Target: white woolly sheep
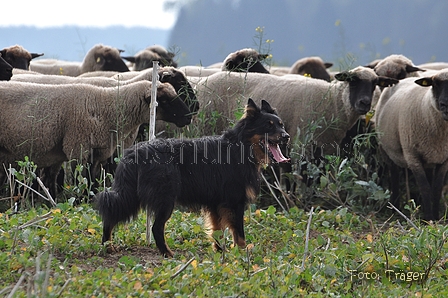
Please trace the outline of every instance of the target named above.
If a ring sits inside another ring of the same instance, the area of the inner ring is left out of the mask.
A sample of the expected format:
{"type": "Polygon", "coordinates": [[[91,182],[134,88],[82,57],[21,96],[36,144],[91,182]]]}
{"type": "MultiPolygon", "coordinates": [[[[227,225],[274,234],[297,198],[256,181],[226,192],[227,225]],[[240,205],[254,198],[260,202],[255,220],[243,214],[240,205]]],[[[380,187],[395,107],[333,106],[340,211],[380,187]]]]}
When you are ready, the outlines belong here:
{"type": "Polygon", "coordinates": [[[431,77],[401,79],[399,84],[391,88],[387,88],[382,92],[375,117],[376,128],[381,149],[390,160],[391,171],[392,203],[398,207],[399,203],[398,190],[398,167],[410,169],[415,177],[421,196],[425,220],[439,220],[439,204],[448,167],[448,70],[444,70],[431,77]]]}
{"type": "MultiPolygon", "coordinates": [[[[27,156],[36,163],[39,168],[46,168],[51,192],[56,195],[56,186],[55,177],[64,161],[75,159],[82,163],[92,162],[92,174],[95,178],[98,165],[111,157],[115,150],[118,140],[123,140],[131,134],[135,134],[141,123],[149,123],[152,82],[141,81],[131,84],[115,88],[105,88],[81,84],[57,85],[46,85],[18,82],[0,82],[0,126],[2,130],[0,137],[0,163],[13,164],[27,156]]],[[[157,119],[172,122],[179,126],[184,126],[189,124],[191,120],[190,110],[178,96],[173,87],[167,83],[159,83],[157,90],[157,119]]]]}
{"type": "MultiPolygon", "coordinates": [[[[419,72],[423,72],[426,70],[414,66],[413,62],[408,58],[403,55],[398,55],[394,54],[381,59],[376,60],[370,63],[370,67],[374,70],[377,75],[392,78],[399,80],[403,79],[407,77],[417,77],[421,76],[419,72]]],[[[347,133],[347,135],[344,140],[344,144],[350,144],[355,136],[368,132],[372,127],[366,125],[366,120],[361,117],[347,133]]],[[[372,101],[372,106],[374,110],[381,94],[381,90],[385,87],[380,87],[374,94],[372,101]]]]}
{"type": "Polygon", "coordinates": [[[269,73],[275,75],[281,76],[289,74],[291,67],[287,66],[271,66],[269,69],[269,73]]]}
{"type": "Polygon", "coordinates": [[[207,68],[199,66],[182,66],[184,67],[180,67],[179,69],[184,72],[186,76],[191,77],[205,77],[221,71],[221,69],[217,68],[207,68]]]}
{"type": "Polygon", "coordinates": [[[212,64],[211,64],[205,67],[205,68],[210,69],[222,69],[223,62],[217,62],[212,64]]]}
{"type": "Polygon", "coordinates": [[[13,75],[12,71],[13,69],[13,67],[7,62],[2,58],[1,53],[0,55],[0,81],[9,81],[13,75]]]}
{"type": "MultiPolygon", "coordinates": [[[[219,132],[229,125],[235,118],[235,114],[239,107],[239,103],[243,103],[245,98],[250,97],[257,101],[264,99],[272,102],[285,124],[287,130],[293,138],[298,134],[298,130],[302,132],[313,122],[319,122],[319,128],[314,132],[315,144],[321,149],[323,154],[331,154],[336,151],[347,130],[352,126],[359,116],[368,112],[371,106],[372,95],[376,85],[389,85],[397,82],[397,80],[377,76],[372,69],[358,67],[352,70],[340,73],[336,75],[337,82],[328,82],[300,76],[295,80],[284,79],[280,76],[251,73],[244,74],[223,72],[215,74],[201,80],[197,86],[197,96],[201,106],[208,112],[216,111],[223,115],[217,120],[215,132],[219,132]]],[[[213,133],[213,131],[206,131],[205,134],[213,133]]]]}
{"type": "Polygon", "coordinates": [[[419,68],[431,70],[441,70],[447,68],[448,68],[448,62],[427,62],[429,63],[425,63],[418,65],[419,68]]]}
{"type": "Polygon", "coordinates": [[[268,73],[270,72],[262,65],[261,61],[267,58],[269,56],[266,54],[261,54],[257,51],[249,48],[245,48],[231,53],[225,58],[221,69],[224,71],[247,72],[268,73]]]}
{"type": "Polygon", "coordinates": [[[291,67],[288,74],[293,74],[306,75],[316,79],[321,79],[327,81],[331,81],[330,74],[326,70],[334,65],[332,63],[324,62],[320,57],[314,56],[312,57],[307,57],[297,60],[291,67]]]}
{"type": "Polygon", "coordinates": [[[130,71],[120,56],[120,50],[112,47],[98,44],[93,46],[86,55],[82,63],[56,60],[50,59],[53,61],[40,60],[32,61],[30,68],[31,70],[45,74],[75,76],[79,75],[86,72],[97,71],[114,71],[123,72],[130,71]]]}
{"type": "Polygon", "coordinates": [[[45,54],[41,54],[35,53],[31,53],[19,45],[14,45],[1,50],[0,53],[5,61],[9,63],[12,67],[25,70],[29,70],[31,60],[41,56],[45,54]]]}
{"type": "MultiPolygon", "coordinates": [[[[103,87],[113,87],[126,85],[143,80],[152,81],[153,69],[147,69],[139,72],[134,72],[136,75],[129,79],[124,79],[129,72],[121,73],[116,73],[116,76],[112,77],[84,77],[80,76],[76,77],[63,76],[59,75],[31,74],[18,74],[13,76],[12,81],[16,81],[43,84],[88,84],[103,87]]],[[[180,97],[191,110],[192,113],[196,113],[199,108],[197,100],[193,89],[184,74],[178,69],[171,67],[162,67],[158,69],[159,82],[168,83],[172,85],[180,97]]]]}

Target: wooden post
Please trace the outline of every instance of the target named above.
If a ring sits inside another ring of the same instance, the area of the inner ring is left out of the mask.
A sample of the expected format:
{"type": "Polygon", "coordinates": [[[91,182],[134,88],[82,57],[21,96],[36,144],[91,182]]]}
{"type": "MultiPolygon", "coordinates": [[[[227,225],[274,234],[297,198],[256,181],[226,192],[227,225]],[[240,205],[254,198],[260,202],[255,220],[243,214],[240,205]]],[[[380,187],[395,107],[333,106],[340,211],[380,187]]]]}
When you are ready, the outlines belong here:
{"type": "MultiPolygon", "coordinates": [[[[158,70],[158,61],[153,61],[153,69],[152,82],[151,97],[150,112],[149,135],[148,137],[149,141],[153,140],[155,137],[155,131],[156,109],[158,104],[157,101],[157,87],[159,83],[158,70]]],[[[152,244],[151,243],[152,237],[152,232],[153,218],[152,214],[150,210],[146,210],[147,212],[146,233],[146,237],[148,245],[152,244]]]]}

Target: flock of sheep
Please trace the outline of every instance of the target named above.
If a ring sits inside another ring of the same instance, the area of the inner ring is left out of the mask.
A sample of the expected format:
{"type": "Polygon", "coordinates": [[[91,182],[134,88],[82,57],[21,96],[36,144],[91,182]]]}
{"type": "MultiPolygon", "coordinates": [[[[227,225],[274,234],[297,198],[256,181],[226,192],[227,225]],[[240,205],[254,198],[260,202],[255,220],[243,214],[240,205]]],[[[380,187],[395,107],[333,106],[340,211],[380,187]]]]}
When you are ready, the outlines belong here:
{"type": "MultiPolygon", "coordinates": [[[[117,146],[128,147],[136,140],[141,125],[149,122],[149,109],[152,74],[152,61],[159,61],[161,67],[158,74],[157,96],[158,102],[157,119],[183,127],[195,120],[194,115],[201,111],[206,119],[219,114],[214,125],[205,126],[201,135],[219,133],[235,122],[238,112],[249,96],[259,103],[263,99],[269,101],[284,121],[286,129],[293,139],[308,129],[311,123],[318,123],[313,132],[313,150],[305,154],[338,154],[343,140],[347,133],[363,115],[375,109],[373,121],[378,137],[380,151],[389,162],[391,172],[396,173],[400,167],[411,170],[419,187],[425,220],[439,219],[439,204],[448,168],[448,71],[448,63],[432,63],[416,66],[404,55],[392,55],[367,65],[335,73],[328,70],[332,65],[317,57],[308,57],[299,60],[290,67],[267,67],[262,63],[266,56],[252,49],[242,49],[229,54],[223,61],[207,67],[197,66],[177,67],[174,54],[159,46],[149,47],[132,56],[121,56],[121,50],[100,44],[92,48],[81,63],[61,61],[53,59],[33,59],[43,55],[28,52],[20,46],[11,46],[0,51],[0,162],[7,167],[28,155],[44,173],[47,184],[53,194],[57,193],[56,177],[63,163],[72,160],[92,164],[92,177],[96,177],[99,168],[116,154],[117,146]]],[[[399,205],[399,181],[391,181],[392,203],[399,205]]],[[[5,181],[5,171],[0,171],[0,182],[5,181]]]]}

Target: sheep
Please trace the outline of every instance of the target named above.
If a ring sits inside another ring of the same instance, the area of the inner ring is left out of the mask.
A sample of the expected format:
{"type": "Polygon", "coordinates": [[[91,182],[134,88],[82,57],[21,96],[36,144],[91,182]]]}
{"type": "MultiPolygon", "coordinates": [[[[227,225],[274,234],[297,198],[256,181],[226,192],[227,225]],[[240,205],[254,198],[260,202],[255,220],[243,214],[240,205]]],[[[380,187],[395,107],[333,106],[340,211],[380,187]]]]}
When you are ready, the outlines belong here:
{"type": "Polygon", "coordinates": [[[419,77],[419,71],[426,71],[423,69],[415,66],[411,60],[403,55],[392,54],[379,61],[373,68],[377,75],[382,76],[393,78],[400,80],[409,77],[419,77]]]}
{"type": "Polygon", "coordinates": [[[31,61],[30,70],[46,74],[73,76],[77,76],[83,73],[91,71],[114,71],[123,72],[130,71],[120,56],[120,50],[100,44],[97,45],[93,46],[86,55],[82,63],[75,62],[61,61],[57,60],[52,63],[45,62],[45,60],[31,61]]]}
{"type": "Polygon", "coordinates": [[[35,53],[31,53],[19,45],[14,45],[1,50],[0,53],[4,60],[9,63],[12,67],[25,70],[29,70],[31,60],[44,55],[42,52],[41,54],[35,53]]]}
{"type": "Polygon", "coordinates": [[[161,61],[162,59],[158,54],[152,51],[144,49],[138,52],[133,56],[122,56],[122,58],[132,63],[133,65],[133,70],[135,71],[139,71],[145,69],[152,68],[153,66],[153,61],[161,61]]]}
{"type": "Polygon", "coordinates": [[[269,69],[269,73],[272,74],[276,75],[281,76],[289,74],[291,67],[287,66],[271,66],[269,69]]]}
{"type": "Polygon", "coordinates": [[[333,66],[333,64],[328,62],[324,62],[320,57],[312,56],[314,57],[306,57],[298,60],[290,67],[289,74],[309,75],[312,78],[321,79],[326,81],[330,81],[330,75],[327,70],[329,68],[333,66]]]}
{"type": "Polygon", "coordinates": [[[262,65],[261,61],[267,58],[269,56],[265,54],[259,54],[255,49],[246,48],[230,53],[225,59],[221,69],[224,71],[249,72],[268,73],[270,72],[262,65]]]}
{"type": "Polygon", "coordinates": [[[184,67],[180,67],[179,69],[184,72],[186,76],[191,77],[205,77],[221,71],[221,69],[215,68],[207,68],[199,66],[182,66],[184,67]]]}
{"type": "MultiPolygon", "coordinates": [[[[125,139],[131,134],[135,135],[140,125],[149,121],[152,82],[140,81],[128,85],[111,88],[105,88],[84,84],[46,85],[18,82],[0,82],[0,126],[2,130],[0,137],[0,163],[15,165],[17,160],[22,160],[27,154],[38,167],[47,169],[52,195],[57,193],[55,178],[63,162],[74,158],[83,164],[91,162],[92,177],[96,177],[99,164],[107,160],[114,152],[119,141],[125,139]]],[[[159,83],[157,90],[157,119],[175,123],[179,127],[187,125],[191,122],[190,110],[178,96],[173,87],[167,83],[159,83]]]]}
{"type": "Polygon", "coordinates": [[[158,61],[161,66],[170,66],[177,67],[177,63],[173,59],[175,55],[174,53],[168,51],[163,47],[159,45],[153,45],[155,46],[150,46],[140,51],[133,56],[122,56],[122,58],[134,64],[133,70],[137,71],[153,67],[153,61],[158,61]]]}
{"type": "Polygon", "coordinates": [[[146,50],[149,50],[158,54],[162,59],[162,60],[158,61],[164,66],[169,66],[178,67],[177,63],[172,59],[176,56],[175,55],[174,53],[167,50],[162,46],[158,45],[153,45],[148,47],[147,46],[146,50]]]}
{"type": "Polygon", "coordinates": [[[210,69],[221,69],[223,64],[223,62],[218,62],[211,64],[205,67],[205,68],[210,69]]]}
{"type": "Polygon", "coordinates": [[[448,170],[448,70],[442,70],[432,77],[408,78],[401,80],[399,84],[391,88],[387,88],[382,92],[375,117],[376,128],[381,151],[389,162],[391,167],[391,186],[392,196],[390,201],[399,208],[398,185],[398,167],[410,169],[414,176],[421,196],[425,220],[439,220],[439,204],[446,174],[448,170]]]}
{"type": "Polygon", "coordinates": [[[124,74],[132,73],[133,71],[124,72],[112,71],[88,71],[90,72],[83,73],[77,76],[78,77],[106,77],[110,78],[119,73],[124,74]]]}
{"type": "MultiPolygon", "coordinates": [[[[190,109],[193,114],[197,113],[199,109],[199,105],[194,91],[185,74],[180,70],[173,67],[168,66],[166,67],[160,67],[158,70],[159,81],[171,84],[182,99],[187,105],[190,109]]],[[[116,74],[112,79],[119,80],[128,79],[124,82],[129,82],[143,80],[152,80],[153,69],[151,68],[136,72],[128,72],[133,75],[128,77],[128,73],[124,73],[116,74]]]]}
{"type": "MultiPolygon", "coordinates": [[[[204,131],[204,134],[216,133],[227,127],[235,118],[235,114],[238,110],[238,103],[248,97],[258,100],[269,98],[277,108],[279,116],[283,119],[287,130],[293,138],[305,131],[307,126],[314,122],[319,121],[319,128],[314,132],[316,145],[327,154],[332,154],[338,150],[338,146],[348,129],[352,126],[359,116],[368,112],[371,106],[372,95],[376,85],[392,85],[398,80],[378,76],[370,69],[363,67],[358,67],[349,71],[339,73],[334,77],[339,81],[330,83],[323,80],[318,80],[301,76],[294,80],[284,79],[280,76],[251,73],[243,74],[223,72],[201,79],[197,86],[197,96],[201,106],[208,114],[215,110],[220,113],[221,117],[217,119],[216,127],[217,131],[204,131]]],[[[211,129],[211,125],[205,128],[211,129]]]]}
{"type": "Polygon", "coordinates": [[[427,63],[419,64],[418,67],[423,69],[434,70],[441,70],[447,68],[448,68],[448,62],[431,62],[427,63]]]}
{"type": "MultiPolygon", "coordinates": [[[[369,67],[373,69],[378,76],[383,76],[400,80],[409,77],[420,77],[420,72],[424,72],[425,70],[415,66],[411,60],[403,55],[392,54],[382,59],[379,59],[371,62],[369,67]]],[[[361,117],[347,133],[343,143],[349,145],[356,136],[370,131],[374,125],[370,125],[375,121],[366,121],[365,117],[361,117]]],[[[374,94],[372,101],[372,106],[374,111],[382,91],[386,87],[378,87],[379,89],[374,94]]]]}
{"type": "Polygon", "coordinates": [[[7,62],[2,58],[1,53],[0,55],[0,81],[9,81],[13,75],[12,71],[13,69],[13,67],[7,62]]]}
{"type": "MultiPolygon", "coordinates": [[[[137,75],[125,81],[121,76],[126,76],[128,72],[120,74],[112,78],[102,77],[74,77],[55,75],[46,75],[42,74],[38,75],[32,74],[20,74],[13,76],[12,80],[14,81],[29,82],[41,84],[89,84],[102,87],[113,87],[126,85],[143,80],[152,81],[153,69],[147,69],[137,73],[137,75]]],[[[168,83],[172,85],[180,98],[181,98],[190,109],[191,113],[193,114],[197,113],[199,106],[194,91],[192,87],[183,73],[175,68],[171,67],[162,67],[158,69],[159,82],[168,83]]]]}

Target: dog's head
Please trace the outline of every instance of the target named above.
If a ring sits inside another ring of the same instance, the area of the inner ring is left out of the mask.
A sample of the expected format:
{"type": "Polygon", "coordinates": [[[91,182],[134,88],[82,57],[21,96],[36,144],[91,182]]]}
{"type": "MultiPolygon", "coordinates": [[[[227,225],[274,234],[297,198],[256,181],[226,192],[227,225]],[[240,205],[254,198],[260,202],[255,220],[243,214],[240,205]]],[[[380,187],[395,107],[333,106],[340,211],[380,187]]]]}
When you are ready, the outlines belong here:
{"type": "Polygon", "coordinates": [[[279,147],[279,144],[289,143],[290,135],[285,130],[284,125],[282,121],[270,104],[264,100],[261,101],[261,108],[257,106],[253,100],[249,97],[245,110],[244,115],[235,127],[240,135],[241,140],[250,142],[253,146],[254,153],[256,160],[266,164],[268,152],[272,155],[273,159],[279,162],[286,162],[290,159],[284,157],[279,147]]]}

